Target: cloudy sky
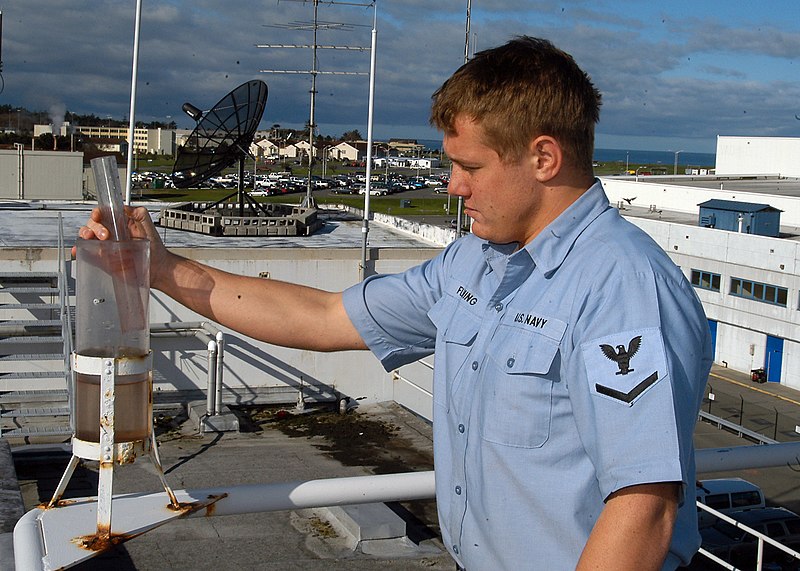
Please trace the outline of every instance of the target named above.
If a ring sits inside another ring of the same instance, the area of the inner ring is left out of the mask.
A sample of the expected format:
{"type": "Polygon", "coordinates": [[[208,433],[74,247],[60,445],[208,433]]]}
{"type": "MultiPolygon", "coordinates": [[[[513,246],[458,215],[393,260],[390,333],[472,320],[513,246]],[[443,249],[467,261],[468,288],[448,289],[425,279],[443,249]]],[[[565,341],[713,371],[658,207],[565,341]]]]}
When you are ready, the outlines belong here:
{"type": "MultiPolygon", "coordinates": [[[[479,50],[502,43],[514,35],[525,34],[549,38],[576,58],[603,93],[604,103],[598,130],[598,147],[714,152],[717,135],[800,136],[800,2],[796,0],[672,0],[668,2],[632,0],[472,0],[470,44],[479,50]]],[[[300,128],[308,121],[310,76],[262,73],[266,70],[311,70],[310,49],[258,48],[258,44],[311,44],[312,32],[300,29],[313,21],[313,3],[287,0],[143,0],[136,119],[174,121],[187,128],[194,124],[180,110],[186,100],[205,110],[240,83],[256,77],[268,82],[270,93],[263,124],[300,128]]],[[[0,0],[3,15],[2,52],[4,88],[0,103],[35,110],[70,111],[124,120],[128,113],[136,0],[0,0]]],[[[374,137],[441,138],[427,124],[430,95],[464,60],[467,0],[378,0],[374,137]]],[[[335,136],[356,127],[366,136],[368,83],[367,76],[319,75],[316,119],[321,134],[335,136]]],[[[369,47],[373,12],[352,0],[340,5],[320,0],[318,21],[334,25],[318,31],[318,45],[369,47]]],[[[320,49],[317,68],[323,71],[369,71],[369,52],[320,49]]]]}

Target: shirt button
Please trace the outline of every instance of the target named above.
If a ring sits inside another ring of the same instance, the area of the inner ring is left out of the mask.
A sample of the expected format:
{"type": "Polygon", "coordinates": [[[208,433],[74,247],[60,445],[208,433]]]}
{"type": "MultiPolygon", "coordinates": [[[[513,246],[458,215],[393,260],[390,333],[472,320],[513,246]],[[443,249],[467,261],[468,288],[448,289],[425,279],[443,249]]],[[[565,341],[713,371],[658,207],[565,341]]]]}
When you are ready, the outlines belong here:
{"type": "Polygon", "coordinates": [[[459,550],[457,545],[453,545],[453,547],[452,548],[454,553],[457,554],[459,553],[459,550]]]}
{"type": "Polygon", "coordinates": [[[507,366],[508,368],[512,368],[513,367],[515,363],[515,359],[512,357],[507,360],[507,366]]]}
{"type": "Polygon", "coordinates": [[[461,486],[456,486],[455,488],[455,492],[457,495],[461,495],[462,490],[461,486]]]}
{"type": "Polygon", "coordinates": [[[458,431],[463,434],[465,431],[465,427],[463,424],[459,424],[458,427],[458,431]]]}
{"type": "Polygon", "coordinates": [[[477,370],[479,365],[477,361],[473,361],[471,367],[473,371],[475,371],[477,370]]]}
{"type": "Polygon", "coordinates": [[[503,303],[497,303],[495,306],[496,311],[501,312],[504,306],[503,303]]]}

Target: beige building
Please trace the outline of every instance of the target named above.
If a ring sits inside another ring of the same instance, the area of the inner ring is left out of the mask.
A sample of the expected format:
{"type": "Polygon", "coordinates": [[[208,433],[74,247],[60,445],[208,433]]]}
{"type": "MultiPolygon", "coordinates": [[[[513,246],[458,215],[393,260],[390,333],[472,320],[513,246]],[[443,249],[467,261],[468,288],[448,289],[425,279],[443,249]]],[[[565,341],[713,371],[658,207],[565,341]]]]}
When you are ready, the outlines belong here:
{"type": "MultiPolygon", "coordinates": [[[[135,128],[134,133],[134,153],[139,154],[152,153],[162,155],[174,155],[178,136],[181,131],[170,129],[159,128],[155,129],[135,128]]],[[[66,122],[60,126],[60,136],[67,136],[84,137],[96,140],[109,139],[117,140],[121,139],[128,140],[128,127],[93,126],[73,126],[66,122]]],[[[34,125],[34,137],[44,134],[53,134],[53,124],[48,125],[34,125]]]]}
{"type": "Polygon", "coordinates": [[[23,145],[17,145],[15,149],[8,150],[0,149],[0,199],[31,200],[65,199],[70,200],[82,200],[83,153],[24,149],[23,145]]]}

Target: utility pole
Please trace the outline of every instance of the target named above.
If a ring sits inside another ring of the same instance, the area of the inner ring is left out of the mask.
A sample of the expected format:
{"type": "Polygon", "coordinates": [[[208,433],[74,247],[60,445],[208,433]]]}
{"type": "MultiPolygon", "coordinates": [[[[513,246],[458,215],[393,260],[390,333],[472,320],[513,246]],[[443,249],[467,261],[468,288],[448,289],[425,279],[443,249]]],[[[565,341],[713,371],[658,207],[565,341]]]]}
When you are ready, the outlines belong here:
{"type": "MultiPolygon", "coordinates": [[[[465,37],[464,64],[466,64],[470,58],[470,44],[471,22],[471,0],[467,0],[466,12],[465,37]]],[[[463,234],[463,226],[464,222],[463,217],[463,197],[459,196],[457,203],[456,236],[460,238],[463,234]]]]}

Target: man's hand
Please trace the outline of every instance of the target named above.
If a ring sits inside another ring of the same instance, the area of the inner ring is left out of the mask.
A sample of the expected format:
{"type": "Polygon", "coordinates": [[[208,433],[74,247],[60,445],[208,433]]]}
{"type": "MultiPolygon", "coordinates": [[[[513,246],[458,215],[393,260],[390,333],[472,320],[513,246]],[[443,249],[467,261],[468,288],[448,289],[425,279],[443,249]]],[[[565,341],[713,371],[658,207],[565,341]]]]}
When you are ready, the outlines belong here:
{"type": "MultiPolygon", "coordinates": [[[[146,208],[142,207],[135,208],[128,206],[124,206],[130,238],[147,239],[150,243],[150,276],[151,286],[156,287],[161,275],[161,270],[170,254],[164,245],[146,208]]],[[[102,223],[102,216],[99,207],[91,211],[89,221],[79,229],[78,236],[84,239],[93,239],[106,240],[110,238],[110,233],[102,223]]],[[[76,255],[76,247],[73,245],[72,252],[73,259],[76,255]]]]}

